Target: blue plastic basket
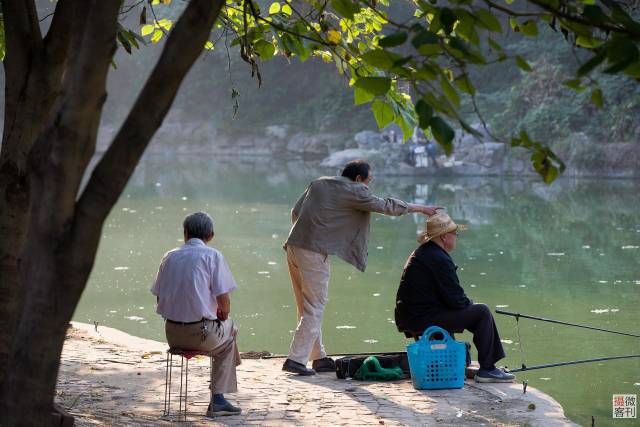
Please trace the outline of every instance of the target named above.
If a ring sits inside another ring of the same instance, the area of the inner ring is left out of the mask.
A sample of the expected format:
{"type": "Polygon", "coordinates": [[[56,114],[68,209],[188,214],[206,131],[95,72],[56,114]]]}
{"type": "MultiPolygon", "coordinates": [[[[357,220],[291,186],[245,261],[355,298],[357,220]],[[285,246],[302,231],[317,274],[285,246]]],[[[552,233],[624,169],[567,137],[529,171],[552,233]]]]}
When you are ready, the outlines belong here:
{"type": "Polygon", "coordinates": [[[466,348],[464,343],[456,341],[449,335],[447,331],[437,326],[430,326],[422,335],[420,340],[407,346],[407,353],[412,380],[415,389],[447,389],[460,388],[464,387],[466,354],[466,348]],[[431,340],[432,336],[437,333],[443,334],[443,340],[431,340]]]}

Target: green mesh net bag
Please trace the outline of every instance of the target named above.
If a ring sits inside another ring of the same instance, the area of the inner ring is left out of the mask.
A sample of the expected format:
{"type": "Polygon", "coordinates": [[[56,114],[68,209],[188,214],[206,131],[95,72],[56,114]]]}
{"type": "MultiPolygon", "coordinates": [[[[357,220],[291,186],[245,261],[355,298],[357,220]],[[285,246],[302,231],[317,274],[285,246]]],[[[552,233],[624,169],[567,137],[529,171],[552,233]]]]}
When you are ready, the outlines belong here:
{"type": "Polygon", "coordinates": [[[389,381],[402,379],[404,377],[404,373],[400,367],[388,368],[383,368],[378,359],[374,356],[369,356],[364,361],[359,369],[354,373],[354,378],[359,380],[374,381],[389,381]]]}

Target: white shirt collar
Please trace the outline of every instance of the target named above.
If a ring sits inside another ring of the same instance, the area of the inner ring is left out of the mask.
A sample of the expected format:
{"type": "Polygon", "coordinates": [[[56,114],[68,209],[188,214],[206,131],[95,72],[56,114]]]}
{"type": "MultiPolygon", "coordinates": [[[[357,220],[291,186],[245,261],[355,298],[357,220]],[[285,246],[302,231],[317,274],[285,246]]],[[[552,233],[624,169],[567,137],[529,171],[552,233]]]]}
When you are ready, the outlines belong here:
{"type": "Polygon", "coordinates": [[[198,238],[190,238],[185,244],[185,245],[200,246],[205,246],[205,242],[198,238]]]}

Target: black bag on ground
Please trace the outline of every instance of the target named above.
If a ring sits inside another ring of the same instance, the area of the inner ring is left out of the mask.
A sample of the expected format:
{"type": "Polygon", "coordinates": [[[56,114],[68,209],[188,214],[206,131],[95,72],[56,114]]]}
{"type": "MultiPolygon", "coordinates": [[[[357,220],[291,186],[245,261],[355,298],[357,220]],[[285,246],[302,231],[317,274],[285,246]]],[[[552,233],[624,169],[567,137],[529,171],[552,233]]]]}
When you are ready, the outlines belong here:
{"type": "Polygon", "coordinates": [[[376,356],[383,368],[389,368],[400,367],[407,376],[409,376],[409,367],[406,353],[401,353],[374,354],[362,356],[347,356],[335,360],[336,366],[336,375],[338,379],[352,378],[363,363],[366,358],[370,356],[376,356]]]}
{"type": "MultiPolygon", "coordinates": [[[[366,358],[371,355],[357,356],[347,356],[335,360],[336,368],[336,375],[338,379],[353,378],[355,373],[361,366],[366,358]]],[[[400,367],[408,378],[410,378],[410,370],[406,352],[400,352],[396,353],[374,354],[370,354],[376,356],[380,362],[381,366],[384,368],[400,367]]],[[[470,366],[471,361],[470,352],[471,344],[465,341],[466,351],[466,367],[470,366]]]]}

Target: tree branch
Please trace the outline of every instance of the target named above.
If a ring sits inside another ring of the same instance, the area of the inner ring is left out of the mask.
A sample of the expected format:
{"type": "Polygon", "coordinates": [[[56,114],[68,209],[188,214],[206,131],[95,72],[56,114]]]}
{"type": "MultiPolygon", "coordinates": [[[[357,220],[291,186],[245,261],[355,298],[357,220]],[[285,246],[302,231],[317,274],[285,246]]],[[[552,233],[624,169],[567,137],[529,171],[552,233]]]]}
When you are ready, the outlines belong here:
{"type": "Polygon", "coordinates": [[[132,109],[109,148],[94,170],[88,183],[76,205],[76,212],[73,225],[73,241],[82,241],[88,236],[95,241],[96,247],[100,236],[100,231],[104,220],[121,193],[153,135],[160,126],[170,107],[185,76],[202,51],[210,33],[211,29],[221,10],[225,0],[192,0],[177,22],[167,40],[162,54],[132,109]]]}
{"type": "Polygon", "coordinates": [[[50,27],[44,39],[45,48],[47,52],[47,56],[52,59],[66,57],[66,55],[73,32],[71,30],[74,19],[81,19],[86,18],[87,6],[92,2],[79,0],[58,0],[50,27]],[[82,6],[84,17],[79,13],[75,12],[82,6]]]}
{"type": "Polygon", "coordinates": [[[556,16],[576,23],[599,29],[606,32],[610,32],[630,35],[637,39],[640,38],[640,32],[631,28],[607,24],[608,23],[594,23],[580,16],[565,12],[563,10],[554,8],[548,4],[545,3],[538,0],[527,0],[527,1],[556,16]]]}
{"type": "Polygon", "coordinates": [[[33,0],[3,0],[1,3],[4,27],[6,54],[3,62],[5,70],[5,82],[11,82],[11,84],[5,84],[5,113],[3,142],[0,154],[0,162],[4,162],[8,151],[14,148],[7,145],[7,135],[11,134],[15,119],[20,106],[20,94],[25,92],[29,75],[29,69],[35,53],[40,48],[42,41],[35,6],[33,0]]]}
{"type": "Polygon", "coordinates": [[[40,224],[46,224],[46,229],[60,230],[73,216],[77,193],[84,171],[94,152],[95,142],[103,104],[106,97],[106,85],[107,75],[116,46],[116,34],[120,1],[86,0],[88,13],[83,19],[86,23],[83,32],[73,36],[78,38],[80,47],[71,66],[66,72],[65,80],[62,86],[62,94],[57,101],[52,116],[43,132],[38,137],[29,156],[32,190],[44,206],[57,206],[54,212],[33,211],[33,216],[41,220],[40,224]]]}

